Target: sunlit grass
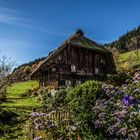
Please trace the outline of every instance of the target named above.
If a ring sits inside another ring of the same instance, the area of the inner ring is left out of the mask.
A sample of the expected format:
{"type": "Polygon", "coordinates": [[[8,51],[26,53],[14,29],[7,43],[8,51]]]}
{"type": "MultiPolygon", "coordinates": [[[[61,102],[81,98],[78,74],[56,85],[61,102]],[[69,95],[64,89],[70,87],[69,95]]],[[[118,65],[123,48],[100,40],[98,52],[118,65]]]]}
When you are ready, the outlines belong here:
{"type": "Polygon", "coordinates": [[[24,139],[24,137],[22,131],[23,128],[28,115],[32,110],[32,108],[38,108],[39,106],[39,102],[37,101],[37,97],[36,97],[33,95],[26,96],[24,97],[20,95],[39,86],[37,81],[28,81],[26,82],[20,82],[12,84],[11,86],[7,88],[7,101],[1,104],[2,109],[8,112],[13,112],[17,114],[19,116],[12,118],[17,121],[19,122],[15,124],[0,124],[0,131],[2,131],[5,133],[2,135],[0,135],[0,140],[5,140],[9,139],[20,140],[24,139]]]}
{"type": "Polygon", "coordinates": [[[140,68],[140,50],[138,50],[138,54],[136,50],[134,51],[132,51],[120,54],[119,57],[118,61],[117,62],[117,68],[120,69],[127,67],[130,68],[140,68]]]}
{"type": "Polygon", "coordinates": [[[26,82],[20,82],[12,84],[10,87],[9,86],[7,90],[8,96],[8,97],[12,98],[13,96],[14,98],[19,96],[21,94],[25,92],[30,89],[32,89],[39,86],[37,81],[28,81],[26,82]]]}
{"type": "Polygon", "coordinates": [[[39,86],[37,81],[29,81],[27,82],[21,82],[13,84],[9,87],[8,86],[7,93],[7,101],[1,105],[4,105],[2,106],[15,107],[13,106],[22,107],[35,107],[39,106],[39,102],[38,104],[36,97],[32,96],[26,97],[19,96],[23,93],[27,92],[27,90],[32,89],[39,86]]]}

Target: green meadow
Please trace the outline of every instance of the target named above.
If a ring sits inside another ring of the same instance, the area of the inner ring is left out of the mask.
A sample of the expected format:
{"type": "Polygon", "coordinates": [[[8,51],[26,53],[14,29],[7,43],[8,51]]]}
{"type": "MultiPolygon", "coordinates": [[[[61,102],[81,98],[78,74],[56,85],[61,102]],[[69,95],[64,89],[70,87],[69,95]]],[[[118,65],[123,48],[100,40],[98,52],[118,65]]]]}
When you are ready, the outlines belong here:
{"type": "Polygon", "coordinates": [[[127,69],[132,68],[136,69],[140,68],[140,48],[137,53],[137,51],[132,51],[124,53],[119,54],[119,56],[117,62],[117,68],[120,69],[127,69]]]}
{"type": "Polygon", "coordinates": [[[12,84],[7,90],[7,101],[1,104],[1,108],[3,109],[0,113],[0,119],[1,117],[0,126],[0,140],[5,140],[10,139],[8,140],[15,139],[13,140],[20,139],[20,140],[24,139],[23,136],[23,132],[22,132],[24,125],[29,113],[32,111],[32,108],[37,108],[39,107],[39,103],[37,102],[37,98],[34,96],[33,95],[23,96],[21,95],[39,86],[37,81],[29,81],[27,82],[21,82],[12,84]]]}

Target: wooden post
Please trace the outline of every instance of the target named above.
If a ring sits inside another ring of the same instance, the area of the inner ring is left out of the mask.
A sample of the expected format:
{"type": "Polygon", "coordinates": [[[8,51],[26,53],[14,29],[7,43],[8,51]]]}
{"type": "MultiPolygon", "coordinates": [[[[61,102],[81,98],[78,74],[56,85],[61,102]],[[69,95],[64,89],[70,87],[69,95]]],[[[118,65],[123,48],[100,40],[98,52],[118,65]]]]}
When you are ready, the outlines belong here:
{"type": "Polygon", "coordinates": [[[59,109],[58,116],[58,122],[60,123],[61,116],[60,111],[59,109]]]}
{"type": "Polygon", "coordinates": [[[58,117],[58,110],[56,110],[55,117],[56,122],[58,122],[58,119],[57,121],[58,117]]]}

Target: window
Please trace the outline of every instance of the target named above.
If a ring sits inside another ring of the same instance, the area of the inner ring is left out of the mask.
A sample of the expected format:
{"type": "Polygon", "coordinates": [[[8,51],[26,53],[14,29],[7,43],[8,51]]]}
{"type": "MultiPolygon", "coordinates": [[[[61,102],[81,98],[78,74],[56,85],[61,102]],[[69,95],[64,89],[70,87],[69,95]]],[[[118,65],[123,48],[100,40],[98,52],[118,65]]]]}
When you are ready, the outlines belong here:
{"type": "Polygon", "coordinates": [[[95,68],[95,75],[99,75],[99,69],[97,68],[95,68]]]}
{"type": "Polygon", "coordinates": [[[71,72],[76,72],[76,66],[75,65],[71,65],[71,72]]]}
{"type": "Polygon", "coordinates": [[[61,54],[58,58],[59,61],[62,61],[62,57],[61,54]]]}
{"type": "Polygon", "coordinates": [[[65,84],[67,87],[71,87],[72,84],[70,80],[66,80],[65,83],[65,84]]]}
{"type": "Polygon", "coordinates": [[[54,66],[52,69],[52,72],[56,72],[56,68],[54,66]]]}

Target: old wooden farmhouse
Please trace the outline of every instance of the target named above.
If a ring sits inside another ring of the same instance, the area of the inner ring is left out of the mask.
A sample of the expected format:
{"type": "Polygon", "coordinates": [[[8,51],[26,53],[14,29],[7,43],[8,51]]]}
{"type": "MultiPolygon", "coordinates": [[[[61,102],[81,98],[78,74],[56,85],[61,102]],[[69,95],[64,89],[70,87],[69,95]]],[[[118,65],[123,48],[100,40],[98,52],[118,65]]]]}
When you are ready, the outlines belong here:
{"type": "Polygon", "coordinates": [[[32,80],[33,79],[37,79],[40,83],[41,85],[46,86],[58,87],[61,86],[73,86],[82,82],[86,80],[95,79],[99,79],[104,77],[108,74],[111,74],[116,73],[116,69],[112,54],[112,53],[103,47],[99,45],[93,41],[85,37],[83,31],[81,30],[76,30],[78,31],[71,36],[65,41],[55,50],[48,55],[44,62],[39,65],[36,70],[32,72],[30,76],[32,80]]]}

